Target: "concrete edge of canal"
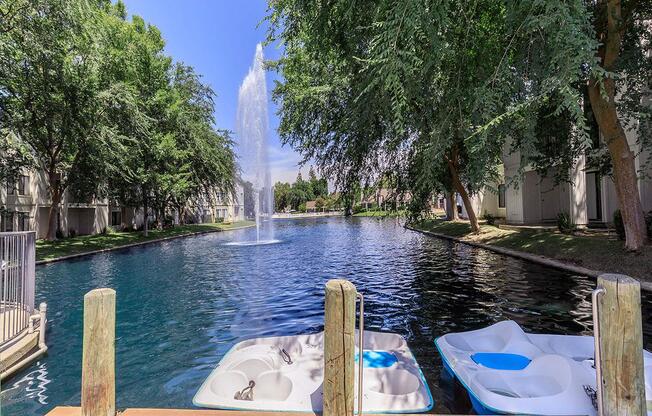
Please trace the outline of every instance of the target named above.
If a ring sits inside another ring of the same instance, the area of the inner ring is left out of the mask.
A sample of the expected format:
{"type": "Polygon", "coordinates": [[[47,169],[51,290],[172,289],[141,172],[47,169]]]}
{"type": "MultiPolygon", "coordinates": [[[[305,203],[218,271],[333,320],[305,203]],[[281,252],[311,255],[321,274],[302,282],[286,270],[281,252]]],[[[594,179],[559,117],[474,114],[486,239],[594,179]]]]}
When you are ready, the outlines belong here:
{"type": "MultiPolygon", "coordinates": [[[[529,261],[546,266],[597,279],[599,275],[606,273],[602,271],[598,271],[570,264],[544,256],[513,250],[502,247],[495,246],[464,240],[460,238],[425,230],[418,229],[406,224],[405,228],[412,231],[424,234],[429,236],[448,240],[492,251],[501,254],[529,261]]],[[[652,292],[652,282],[639,281],[641,289],[648,292],[652,292]]]]}

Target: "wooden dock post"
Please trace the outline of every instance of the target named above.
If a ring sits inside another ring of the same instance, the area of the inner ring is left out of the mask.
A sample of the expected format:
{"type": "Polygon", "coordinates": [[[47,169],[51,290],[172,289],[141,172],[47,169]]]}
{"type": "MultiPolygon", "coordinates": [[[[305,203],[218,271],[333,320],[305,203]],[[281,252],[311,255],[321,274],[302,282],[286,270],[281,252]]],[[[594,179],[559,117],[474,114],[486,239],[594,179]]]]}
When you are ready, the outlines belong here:
{"type": "Polygon", "coordinates": [[[323,411],[323,416],[352,416],[354,412],[354,382],[355,320],[356,288],[352,283],[346,280],[335,279],[327,282],[325,290],[324,356],[323,411]]]}
{"type": "Polygon", "coordinates": [[[600,362],[602,377],[602,416],[636,415],[643,416],[647,414],[646,406],[644,376],[640,284],[637,280],[623,275],[613,274],[604,274],[598,277],[598,287],[605,290],[598,299],[598,319],[600,338],[598,342],[600,350],[600,362]]]}
{"type": "Polygon", "coordinates": [[[83,341],[82,374],[81,409],[81,416],[115,416],[115,312],[116,294],[113,289],[104,288],[90,291],[84,297],[84,318],[83,341]]]}

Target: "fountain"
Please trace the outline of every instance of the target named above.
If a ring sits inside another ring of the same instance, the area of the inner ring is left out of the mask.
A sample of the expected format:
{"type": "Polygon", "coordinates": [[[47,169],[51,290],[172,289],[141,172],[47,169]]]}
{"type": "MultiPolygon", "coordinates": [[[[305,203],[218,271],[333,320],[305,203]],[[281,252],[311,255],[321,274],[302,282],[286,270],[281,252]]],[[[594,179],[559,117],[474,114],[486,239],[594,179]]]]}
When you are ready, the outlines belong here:
{"type": "Polygon", "coordinates": [[[275,243],[272,217],[274,210],[273,190],[271,180],[267,147],[268,143],[268,114],[267,110],[268,102],[265,70],[263,64],[263,52],[262,45],[258,43],[253,63],[242,83],[239,90],[236,126],[239,160],[242,171],[242,179],[253,183],[255,198],[256,240],[233,243],[239,245],[254,245],[275,243]]]}

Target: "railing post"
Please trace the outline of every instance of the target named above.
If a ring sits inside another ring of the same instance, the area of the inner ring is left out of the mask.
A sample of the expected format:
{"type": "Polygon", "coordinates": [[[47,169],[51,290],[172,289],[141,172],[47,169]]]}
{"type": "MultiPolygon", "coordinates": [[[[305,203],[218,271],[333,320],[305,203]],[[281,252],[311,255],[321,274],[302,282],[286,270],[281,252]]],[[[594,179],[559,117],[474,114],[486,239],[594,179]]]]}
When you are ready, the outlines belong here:
{"type": "MultiPolygon", "coordinates": [[[[45,336],[47,320],[47,304],[43,301],[39,306],[39,348],[46,348],[45,336]]],[[[31,318],[30,321],[31,323],[31,318]]]]}
{"type": "Polygon", "coordinates": [[[90,291],[84,297],[84,321],[83,338],[81,416],[115,416],[115,310],[116,294],[113,289],[104,288],[90,291]]]}
{"type": "Polygon", "coordinates": [[[24,263],[25,267],[24,274],[25,272],[25,302],[29,308],[29,313],[32,313],[35,306],[35,266],[36,260],[35,253],[36,233],[33,231],[25,234],[25,259],[24,263]]]}
{"type": "Polygon", "coordinates": [[[623,275],[613,274],[604,274],[598,277],[598,287],[605,290],[598,298],[598,315],[599,337],[597,344],[600,349],[600,360],[596,365],[600,366],[603,402],[602,406],[603,416],[636,415],[645,416],[647,413],[646,406],[644,376],[640,284],[637,280],[623,275]]]}
{"type": "Polygon", "coordinates": [[[324,355],[323,411],[323,416],[351,416],[354,412],[354,388],[355,316],[356,288],[350,281],[335,279],[327,282],[325,289],[324,355]]]}

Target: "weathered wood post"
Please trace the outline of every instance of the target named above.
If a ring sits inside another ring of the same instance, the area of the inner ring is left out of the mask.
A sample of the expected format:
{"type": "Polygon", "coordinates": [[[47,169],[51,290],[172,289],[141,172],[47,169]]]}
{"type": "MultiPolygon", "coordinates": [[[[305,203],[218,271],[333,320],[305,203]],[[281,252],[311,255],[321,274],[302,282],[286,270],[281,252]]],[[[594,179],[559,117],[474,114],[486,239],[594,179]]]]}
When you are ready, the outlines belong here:
{"type": "Polygon", "coordinates": [[[81,409],[81,416],[115,416],[115,310],[116,294],[113,289],[104,288],[90,291],[84,297],[84,318],[83,341],[82,374],[81,409]]]}
{"type": "Polygon", "coordinates": [[[644,376],[640,285],[638,281],[627,276],[615,274],[604,274],[598,277],[598,287],[605,290],[598,298],[598,323],[600,336],[598,340],[602,381],[602,415],[607,416],[635,415],[643,416],[647,414],[646,406],[644,376]]]}
{"type": "Polygon", "coordinates": [[[353,284],[345,280],[335,279],[327,282],[325,289],[324,356],[323,412],[323,416],[352,416],[354,412],[354,380],[355,324],[355,307],[357,290],[353,284]]]}

